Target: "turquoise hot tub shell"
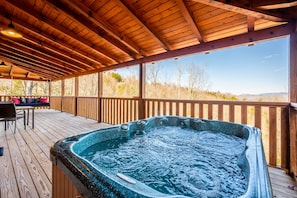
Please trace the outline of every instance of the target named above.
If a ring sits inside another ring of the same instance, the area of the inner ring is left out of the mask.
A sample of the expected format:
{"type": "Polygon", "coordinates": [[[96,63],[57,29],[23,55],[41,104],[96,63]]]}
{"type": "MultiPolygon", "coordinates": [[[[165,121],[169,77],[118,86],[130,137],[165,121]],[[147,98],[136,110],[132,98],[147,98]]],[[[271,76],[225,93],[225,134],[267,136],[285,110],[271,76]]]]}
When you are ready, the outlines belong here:
{"type": "Polygon", "coordinates": [[[125,175],[115,175],[109,174],[95,166],[89,161],[79,155],[89,147],[102,142],[124,138],[129,140],[137,133],[146,131],[154,127],[166,126],[170,126],[193,129],[197,131],[205,131],[220,132],[228,135],[232,135],[246,140],[245,150],[238,161],[238,166],[242,169],[248,185],[246,191],[240,198],[273,197],[265,158],[259,129],[245,125],[228,122],[183,117],[169,116],[162,116],[137,121],[94,131],[60,140],[51,148],[51,158],[53,163],[55,163],[72,182],[84,197],[187,197],[182,195],[165,194],[149,187],[141,182],[133,179],[129,182],[129,177],[125,179],[125,175]]]}

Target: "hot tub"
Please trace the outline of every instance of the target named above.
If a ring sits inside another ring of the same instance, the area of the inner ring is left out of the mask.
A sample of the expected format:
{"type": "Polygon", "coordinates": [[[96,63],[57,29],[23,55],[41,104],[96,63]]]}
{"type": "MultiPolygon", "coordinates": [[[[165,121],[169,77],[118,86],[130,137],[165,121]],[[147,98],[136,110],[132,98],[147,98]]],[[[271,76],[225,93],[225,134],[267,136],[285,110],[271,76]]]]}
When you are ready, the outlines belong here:
{"type": "MultiPolygon", "coordinates": [[[[60,140],[51,149],[51,159],[53,163],[54,170],[58,170],[67,178],[82,197],[195,197],[273,197],[259,129],[245,125],[228,122],[173,116],[162,116],[140,120],[90,132],[60,140]]],[[[57,191],[60,185],[54,183],[60,179],[55,178],[56,173],[53,173],[53,186],[53,190],[57,191]]],[[[53,191],[53,197],[59,193],[53,191]]]]}

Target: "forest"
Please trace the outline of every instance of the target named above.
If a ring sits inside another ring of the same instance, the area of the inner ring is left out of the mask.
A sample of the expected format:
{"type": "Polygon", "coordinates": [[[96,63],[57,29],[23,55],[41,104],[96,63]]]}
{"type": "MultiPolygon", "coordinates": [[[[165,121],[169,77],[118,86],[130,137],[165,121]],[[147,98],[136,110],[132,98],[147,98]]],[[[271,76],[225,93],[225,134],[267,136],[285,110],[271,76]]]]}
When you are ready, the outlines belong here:
{"type": "MultiPolygon", "coordinates": [[[[170,76],[162,70],[162,65],[157,63],[148,65],[146,67],[144,98],[184,99],[197,100],[223,100],[256,101],[272,101],[276,102],[287,101],[287,93],[279,94],[262,95],[256,96],[254,95],[240,96],[229,93],[222,93],[219,91],[214,92],[209,90],[210,83],[205,69],[196,64],[193,63],[187,66],[176,65],[178,73],[174,76],[170,76]]],[[[138,67],[131,67],[122,69],[103,72],[102,79],[103,84],[102,97],[109,97],[132,98],[139,97],[139,78],[138,67]]],[[[11,80],[0,79],[0,95],[15,95],[38,96],[45,96],[49,95],[49,86],[51,83],[51,96],[62,96],[62,88],[61,90],[62,81],[43,82],[37,81],[11,80]]],[[[98,73],[78,77],[78,96],[91,97],[98,97],[98,73]]],[[[75,78],[64,79],[64,96],[74,96],[75,84],[75,78]]]]}

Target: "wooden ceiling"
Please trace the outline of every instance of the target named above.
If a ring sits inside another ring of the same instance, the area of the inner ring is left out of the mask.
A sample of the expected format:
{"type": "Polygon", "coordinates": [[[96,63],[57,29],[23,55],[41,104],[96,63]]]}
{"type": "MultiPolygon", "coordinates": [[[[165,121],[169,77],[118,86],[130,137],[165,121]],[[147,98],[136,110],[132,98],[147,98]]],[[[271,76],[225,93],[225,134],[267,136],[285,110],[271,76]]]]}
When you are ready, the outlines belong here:
{"type": "Polygon", "coordinates": [[[4,61],[7,66],[0,66],[0,77],[5,78],[36,80],[56,80],[106,70],[190,54],[213,50],[221,48],[284,36],[295,30],[297,14],[297,1],[283,0],[192,0],[62,0],[0,0],[0,30],[7,27],[11,20],[17,30],[24,35],[21,39],[12,39],[0,34],[0,61],[4,61]]]}

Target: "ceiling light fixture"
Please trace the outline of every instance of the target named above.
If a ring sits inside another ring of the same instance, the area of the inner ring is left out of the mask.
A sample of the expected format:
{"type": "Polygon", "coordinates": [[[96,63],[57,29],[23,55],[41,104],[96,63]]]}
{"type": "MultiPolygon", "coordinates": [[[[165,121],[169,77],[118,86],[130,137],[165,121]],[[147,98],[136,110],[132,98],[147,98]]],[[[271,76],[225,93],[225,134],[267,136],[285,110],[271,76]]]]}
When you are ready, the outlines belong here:
{"type": "Polygon", "coordinates": [[[0,64],[0,66],[7,66],[3,60],[0,64]]]}
{"type": "Polygon", "coordinates": [[[16,38],[21,38],[22,36],[22,34],[13,27],[15,26],[11,23],[13,22],[11,21],[7,28],[5,28],[1,30],[1,34],[2,34],[9,37],[16,38]]]}

